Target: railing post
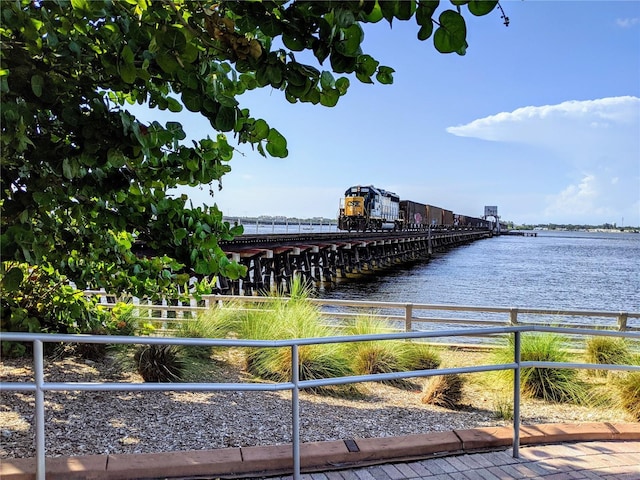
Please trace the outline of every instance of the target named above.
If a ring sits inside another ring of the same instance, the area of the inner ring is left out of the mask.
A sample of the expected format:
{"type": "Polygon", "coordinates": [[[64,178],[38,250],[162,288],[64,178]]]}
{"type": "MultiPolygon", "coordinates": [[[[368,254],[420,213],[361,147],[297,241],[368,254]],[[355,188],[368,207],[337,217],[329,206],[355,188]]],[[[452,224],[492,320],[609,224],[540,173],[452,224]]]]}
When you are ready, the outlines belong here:
{"type": "Polygon", "coordinates": [[[510,321],[511,325],[515,325],[514,326],[518,324],[518,308],[510,308],[510,321]]]}
{"type": "Polygon", "coordinates": [[[45,418],[44,389],[43,342],[40,340],[34,340],[33,349],[34,370],[35,396],[35,423],[36,445],[36,480],[45,480],[46,475],[45,454],[45,418]]]}
{"type": "Polygon", "coordinates": [[[520,392],[521,370],[520,366],[521,360],[521,332],[517,330],[514,334],[514,362],[516,363],[516,367],[514,370],[514,384],[513,388],[514,396],[513,427],[513,458],[519,458],[520,426],[520,392]]]}
{"type": "Polygon", "coordinates": [[[405,307],[405,331],[407,332],[411,332],[412,330],[413,304],[406,304],[405,307]]]}
{"type": "Polygon", "coordinates": [[[618,324],[618,330],[621,331],[626,331],[627,329],[627,324],[628,316],[627,312],[620,312],[617,318],[618,324]]]}
{"type": "Polygon", "coordinates": [[[292,382],[294,386],[292,392],[292,443],[293,465],[293,478],[296,480],[300,479],[301,472],[300,449],[300,419],[299,396],[299,346],[296,344],[291,346],[292,352],[291,358],[292,376],[292,382]]]}

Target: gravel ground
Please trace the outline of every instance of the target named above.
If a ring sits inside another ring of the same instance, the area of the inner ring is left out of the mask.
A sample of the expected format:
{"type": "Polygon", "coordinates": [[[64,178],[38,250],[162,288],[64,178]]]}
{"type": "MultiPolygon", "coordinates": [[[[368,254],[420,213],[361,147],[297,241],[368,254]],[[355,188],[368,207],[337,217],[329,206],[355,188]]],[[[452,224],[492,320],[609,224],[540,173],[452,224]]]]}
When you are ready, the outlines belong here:
{"type": "MultiPolygon", "coordinates": [[[[211,393],[157,392],[46,392],[46,451],[49,456],[126,453],[145,453],[291,443],[291,394],[287,392],[215,392],[211,393]]],[[[384,437],[510,424],[495,418],[496,393],[480,381],[467,382],[460,410],[451,410],[421,403],[421,384],[426,380],[418,379],[412,388],[401,389],[377,383],[362,384],[363,397],[356,400],[301,393],[301,437],[303,442],[356,438],[384,437]]],[[[33,420],[34,395],[30,393],[2,391],[0,395],[0,458],[21,458],[35,456],[33,420]]],[[[97,382],[102,381],[143,382],[137,373],[122,370],[120,363],[109,357],[97,362],[71,357],[45,361],[46,381],[68,381],[97,382]]],[[[590,408],[571,405],[553,405],[528,400],[521,406],[522,424],[609,421],[632,421],[630,417],[617,408],[590,408]]],[[[216,359],[211,381],[235,382],[254,381],[242,370],[239,358],[230,356],[216,359]]],[[[3,359],[0,365],[0,377],[3,382],[34,381],[29,359],[3,359]]],[[[469,363],[474,358],[467,352],[461,352],[469,363]]],[[[512,393],[504,391],[503,398],[508,399],[512,393]]]]}

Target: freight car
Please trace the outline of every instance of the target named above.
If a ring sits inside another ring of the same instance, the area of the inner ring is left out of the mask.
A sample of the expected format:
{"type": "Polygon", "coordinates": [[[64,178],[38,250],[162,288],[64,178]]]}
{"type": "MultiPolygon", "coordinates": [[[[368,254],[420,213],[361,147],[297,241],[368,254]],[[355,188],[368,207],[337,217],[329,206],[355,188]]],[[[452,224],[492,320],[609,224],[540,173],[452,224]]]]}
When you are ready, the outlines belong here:
{"type": "Polygon", "coordinates": [[[488,220],[456,214],[450,210],[409,200],[401,200],[397,194],[372,186],[358,186],[349,187],[345,192],[344,197],[340,199],[340,206],[338,218],[338,229],[350,231],[399,230],[425,230],[431,227],[452,227],[481,228],[492,229],[492,223],[488,220]]]}

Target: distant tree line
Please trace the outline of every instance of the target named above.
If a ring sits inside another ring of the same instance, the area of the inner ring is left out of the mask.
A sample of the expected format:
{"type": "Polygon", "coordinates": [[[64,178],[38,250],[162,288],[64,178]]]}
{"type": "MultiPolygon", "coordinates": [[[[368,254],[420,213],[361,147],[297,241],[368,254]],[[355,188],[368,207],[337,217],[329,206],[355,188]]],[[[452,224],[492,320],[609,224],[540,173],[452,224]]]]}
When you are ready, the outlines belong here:
{"type": "Polygon", "coordinates": [[[305,218],[299,217],[275,216],[263,215],[258,216],[225,216],[223,220],[232,224],[237,221],[240,224],[253,224],[257,223],[264,224],[276,224],[280,225],[291,224],[299,224],[297,223],[320,225],[337,224],[337,218],[313,217],[307,217],[305,218]]]}
{"type": "Polygon", "coordinates": [[[624,231],[629,232],[640,232],[640,226],[632,226],[618,227],[616,223],[606,223],[598,225],[578,224],[557,224],[552,223],[548,224],[525,224],[512,227],[518,230],[546,229],[549,230],[575,231],[598,230],[624,231]]]}

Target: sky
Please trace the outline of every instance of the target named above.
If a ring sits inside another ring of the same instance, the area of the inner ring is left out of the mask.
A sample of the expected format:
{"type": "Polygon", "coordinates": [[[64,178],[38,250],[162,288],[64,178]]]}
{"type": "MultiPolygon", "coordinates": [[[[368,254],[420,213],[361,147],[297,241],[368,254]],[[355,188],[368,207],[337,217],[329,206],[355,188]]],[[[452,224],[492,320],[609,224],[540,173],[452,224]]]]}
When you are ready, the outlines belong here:
{"type": "MultiPolygon", "coordinates": [[[[216,204],[227,216],[337,217],[340,196],[352,185],[372,185],[397,193],[400,198],[442,207],[459,214],[482,217],[485,206],[497,206],[501,220],[522,224],[616,224],[620,226],[640,226],[640,1],[564,1],[514,0],[500,2],[511,24],[504,26],[498,9],[483,18],[466,14],[469,47],[465,56],[438,54],[431,40],[418,41],[415,21],[366,25],[363,51],[395,70],[393,85],[363,84],[352,78],[349,91],[334,108],[287,102],[282,91],[266,88],[239,96],[241,107],[250,109],[254,118],[263,118],[287,138],[289,155],[286,159],[263,157],[246,145],[240,145],[230,164],[232,171],[222,179],[223,189],[210,196],[208,187],[186,191],[195,206],[216,204]]],[[[189,138],[216,137],[207,121],[186,114],[164,119],[165,112],[155,113],[150,119],[181,121],[189,138]]]]}

